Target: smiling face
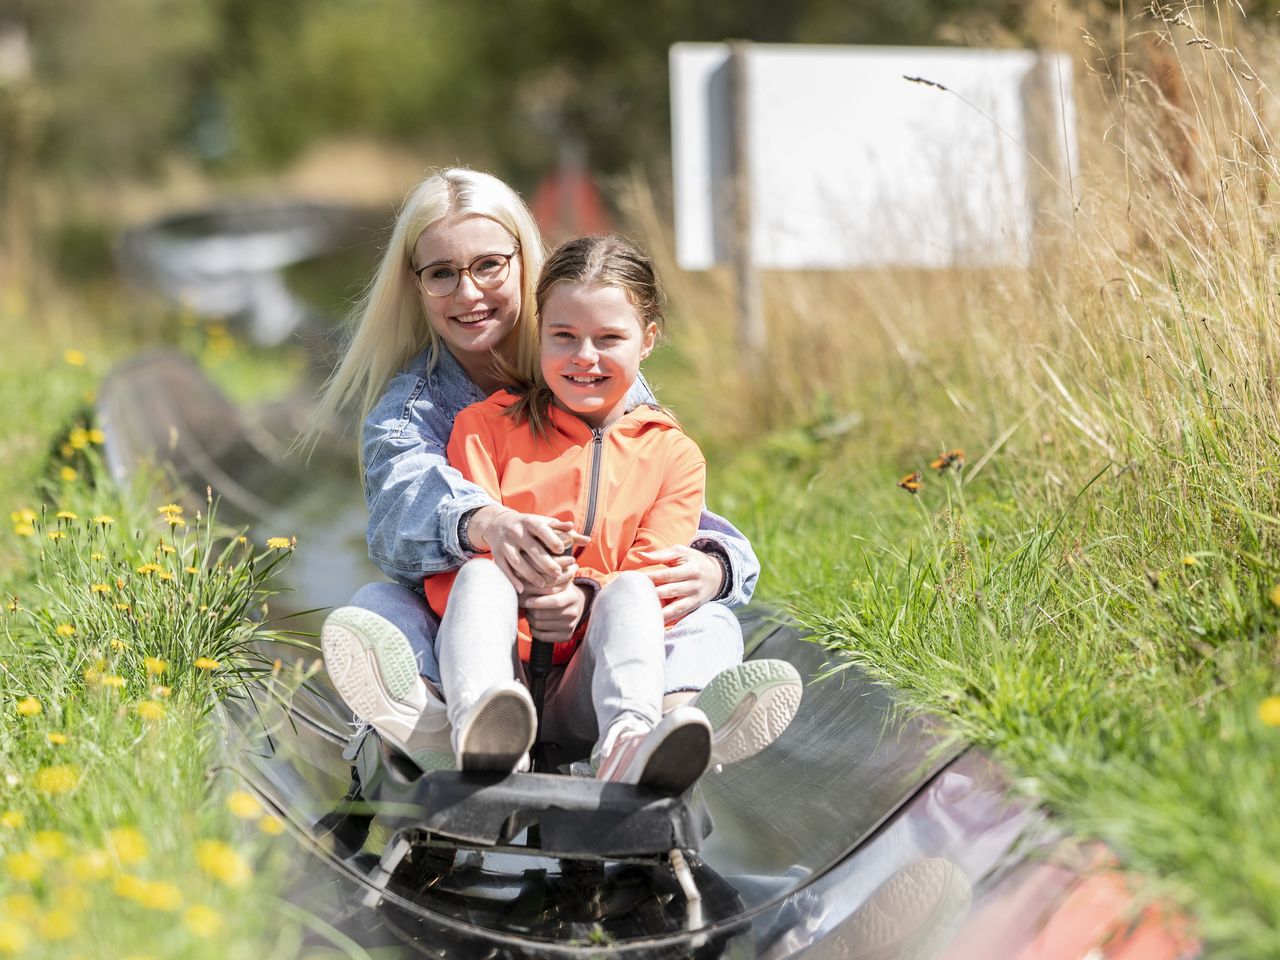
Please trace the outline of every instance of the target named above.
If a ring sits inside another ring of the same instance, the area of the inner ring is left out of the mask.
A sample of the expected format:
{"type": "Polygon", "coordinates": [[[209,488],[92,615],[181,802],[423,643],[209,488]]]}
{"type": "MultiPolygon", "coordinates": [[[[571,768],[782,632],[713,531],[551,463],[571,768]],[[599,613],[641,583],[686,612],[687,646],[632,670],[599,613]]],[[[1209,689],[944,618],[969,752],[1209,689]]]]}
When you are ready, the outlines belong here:
{"type": "MultiPolygon", "coordinates": [[[[494,386],[490,355],[495,348],[504,356],[513,351],[514,339],[509,337],[518,322],[521,303],[521,259],[518,254],[511,259],[509,272],[501,284],[489,290],[478,287],[468,272],[460,275],[456,290],[443,297],[430,296],[414,281],[425,314],[433,330],[438,334],[474,381],[487,390],[494,386]]],[[[504,227],[487,217],[473,215],[460,218],[449,217],[431,225],[418,237],[410,267],[415,270],[436,265],[452,269],[455,273],[487,254],[511,254],[517,247],[516,241],[504,227]]]]}
{"type": "Polygon", "coordinates": [[[613,422],[625,412],[627,393],[639,373],[640,363],[650,354],[657,338],[657,323],[643,323],[637,310],[620,287],[608,285],[587,285],[563,280],[554,285],[542,304],[540,325],[541,337],[541,372],[558,405],[596,428],[613,422]]]}

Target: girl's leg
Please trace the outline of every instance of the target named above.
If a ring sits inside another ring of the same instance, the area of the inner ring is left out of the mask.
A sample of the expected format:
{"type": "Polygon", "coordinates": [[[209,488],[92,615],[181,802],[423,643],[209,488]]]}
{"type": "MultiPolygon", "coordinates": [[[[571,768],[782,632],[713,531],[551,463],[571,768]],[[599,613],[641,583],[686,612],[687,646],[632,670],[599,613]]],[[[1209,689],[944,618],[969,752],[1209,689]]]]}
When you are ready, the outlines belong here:
{"type": "Polygon", "coordinates": [[[392,582],[374,582],[361,587],[352,597],[348,605],[367,610],[384,618],[403,634],[418,664],[418,672],[433,691],[438,693],[440,686],[440,672],[434,644],[440,623],[423,595],[407,587],[392,582]]]}
{"type": "Polygon", "coordinates": [[[490,559],[473,559],[461,568],[451,590],[437,639],[441,682],[453,731],[453,745],[462,770],[511,772],[525,757],[534,739],[536,723],[532,700],[516,678],[517,595],[509,580],[490,559]]]}

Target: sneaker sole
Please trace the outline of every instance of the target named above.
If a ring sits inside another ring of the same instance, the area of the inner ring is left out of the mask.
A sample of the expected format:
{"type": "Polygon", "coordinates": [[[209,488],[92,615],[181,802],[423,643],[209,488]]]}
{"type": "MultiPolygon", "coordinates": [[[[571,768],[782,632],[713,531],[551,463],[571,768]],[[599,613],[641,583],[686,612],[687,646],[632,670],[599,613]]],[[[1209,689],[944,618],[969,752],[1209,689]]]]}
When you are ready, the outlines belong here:
{"type": "Polygon", "coordinates": [[[425,704],[425,692],[420,688],[417,662],[402,633],[377,614],[354,606],[335,609],[326,619],[321,631],[321,647],[326,668],[335,688],[354,713],[390,739],[398,747],[407,742],[415,729],[416,720],[425,704]]]}
{"type": "Polygon", "coordinates": [[[803,686],[797,671],[785,660],[746,661],[738,670],[719,676],[700,693],[693,703],[707,715],[712,727],[712,764],[732,764],[751,757],[773,742],[787,728],[797,712],[802,698],[803,686]]]}
{"type": "Polygon", "coordinates": [[[637,781],[638,785],[650,787],[676,793],[682,793],[691,787],[706,770],[710,762],[711,750],[710,730],[704,725],[689,725],[672,731],[646,761],[637,781]]]}
{"type": "Polygon", "coordinates": [[[529,701],[511,690],[503,690],[496,693],[478,709],[459,745],[459,766],[463,771],[511,773],[533,745],[536,732],[536,717],[529,701]]]}

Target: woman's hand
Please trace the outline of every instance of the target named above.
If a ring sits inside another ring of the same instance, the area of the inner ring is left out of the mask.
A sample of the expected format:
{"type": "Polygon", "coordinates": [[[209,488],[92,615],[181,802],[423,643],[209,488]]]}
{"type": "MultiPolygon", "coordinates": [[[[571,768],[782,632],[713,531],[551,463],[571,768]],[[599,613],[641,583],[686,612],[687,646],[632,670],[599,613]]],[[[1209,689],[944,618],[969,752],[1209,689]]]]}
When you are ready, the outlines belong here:
{"type": "Polygon", "coordinates": [[[570,640],[585,608],[586,597],[584,589],[571,582],[555,591],[529,597],[524,600],[523,608],[534,639],[559,643],[570,640]]]}
{"type": "Polygon", "coordinates": [[[672,546],[667,548],[639,553],[641,558],[651,563],[664,564],[663,568],[647,572],[662,603],[665,624],[670,625],[720,594],[727,572],[719,561],[709,554],[687,546],[672,546]]]}
{"type": "Polygon", "coordinates": [[[495,562],[512,583],[518,594],[561,587],[572,577],[576,564],[561,555],[584,538],[574,532],[571,522],[534,514],[524,514],[502,506],[488,506],[476,511],[468,529],[468,538],[478,550],[490,552],[495,562]]]}

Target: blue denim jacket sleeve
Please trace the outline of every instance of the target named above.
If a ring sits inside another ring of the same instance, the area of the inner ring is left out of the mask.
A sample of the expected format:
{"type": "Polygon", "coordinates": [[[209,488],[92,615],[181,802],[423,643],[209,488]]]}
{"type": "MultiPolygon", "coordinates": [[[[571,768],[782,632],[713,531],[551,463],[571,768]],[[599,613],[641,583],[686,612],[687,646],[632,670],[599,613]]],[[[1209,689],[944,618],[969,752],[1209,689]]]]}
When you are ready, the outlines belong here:
{"type": "Polygon", "coordinates": [[[424,575],[455,569],[471,557],[458,544],[458,526],[463,513],[494,502],[480,487],[468,481],[446,462],[446,449],[456,411],[479,397],[453,394],[447,377],[423,376],[412,369],[393,378],[364,425],[362,440],[365,467],[364,486],[369,515],[367,537],[370,560],[391,578],[420,592],[424,575]]]}

